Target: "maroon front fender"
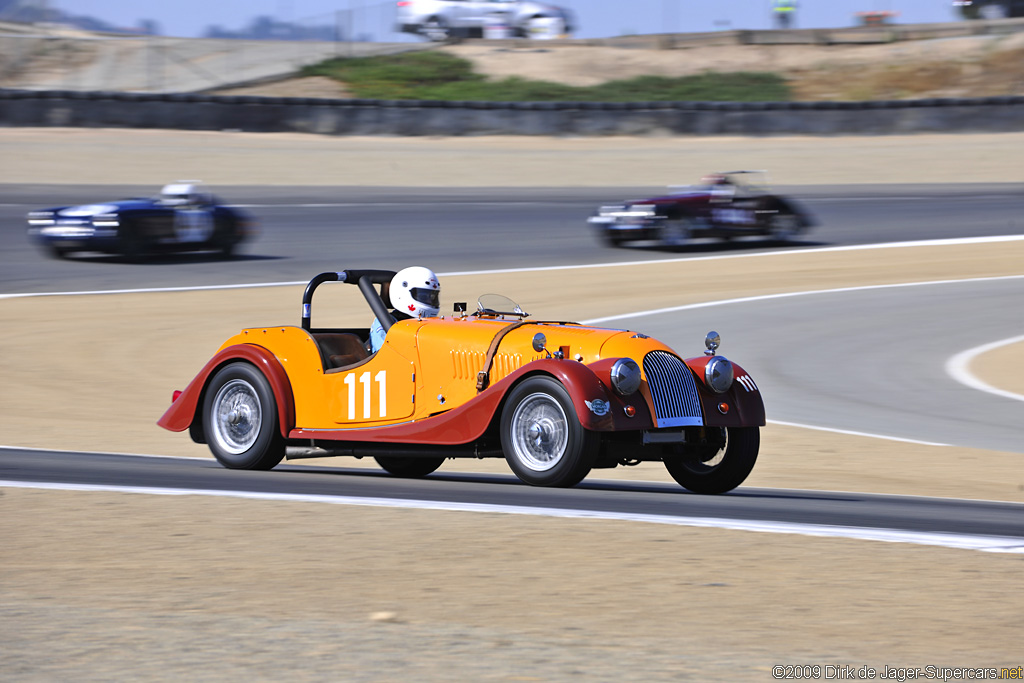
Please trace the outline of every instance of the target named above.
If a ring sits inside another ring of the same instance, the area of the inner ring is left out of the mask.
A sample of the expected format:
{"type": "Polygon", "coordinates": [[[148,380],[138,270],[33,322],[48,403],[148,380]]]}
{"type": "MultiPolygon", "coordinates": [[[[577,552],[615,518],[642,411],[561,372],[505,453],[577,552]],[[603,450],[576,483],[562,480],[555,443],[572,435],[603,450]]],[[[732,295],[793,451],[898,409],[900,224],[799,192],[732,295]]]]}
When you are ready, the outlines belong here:
{"type": "Polygon", "coordinates": [[[240,360],[249,362],[261,371],[270,384],[275,396],[281,433],[286,436],[295,424],[295,412],[293,395],[287,375],[277,358],[265,348],[250,344],[239,344],[223,349],[210,360],[184,390],[174,400],[157,424],[165,429],[178,432],[188,429],[198,417],[197,412],[204,395],[209,379],[219,368],[232,361],[240,360]]]}
{"type": "Polygon", "coordinates": [[[734,381],[732,387],[726,392],[722,394],[715,393],[706,386],[704,372],[710,356],[685,359],[686,363],[695,374],[701,390],[700,395],[706,426],[720,427],[761,426],[766,424],[765,410],[762,397],[758,387],[751,376],[738,364],[732,363],[734,370],[734,381]],[[725,414],[718,408],[723,402],[729,407],[725,414]]]}

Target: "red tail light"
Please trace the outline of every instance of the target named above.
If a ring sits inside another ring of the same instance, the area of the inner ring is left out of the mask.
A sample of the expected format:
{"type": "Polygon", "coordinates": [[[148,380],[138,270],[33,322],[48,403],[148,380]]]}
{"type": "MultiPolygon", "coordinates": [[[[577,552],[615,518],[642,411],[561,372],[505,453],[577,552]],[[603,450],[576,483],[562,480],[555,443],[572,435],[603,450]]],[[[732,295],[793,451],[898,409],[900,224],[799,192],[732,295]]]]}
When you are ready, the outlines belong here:
{"type": "Polygon", "coordinates": [[[176,401],[182,393],[183,392],[179,390],[175,390],[172,394],[172,403],[176,401]]]}
{"type": "Polygon", "coordinates": [[[396,3],[398,7],[403,7],[408,6],[412,4],[409,0],[400,0],[396,3]]]}

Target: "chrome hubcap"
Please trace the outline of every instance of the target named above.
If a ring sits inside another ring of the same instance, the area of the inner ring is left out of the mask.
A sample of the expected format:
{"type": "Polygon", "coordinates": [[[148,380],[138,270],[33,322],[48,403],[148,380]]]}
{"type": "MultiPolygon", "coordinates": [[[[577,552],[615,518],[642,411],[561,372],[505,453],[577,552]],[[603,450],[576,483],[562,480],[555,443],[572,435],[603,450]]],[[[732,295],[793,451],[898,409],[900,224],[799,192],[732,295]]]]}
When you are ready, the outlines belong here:
{"type": "Polygon", "coordinates": [[[243,380],[233,379],[219,389],[213,402],[214,410],[213,422],[214,432],[212,436],[223,450],[233,454],[243,453],[254,444],[259,435],[262,418],[261,408],[259,398],[251,385],[243,380]]]}
{"type": "Polygon", "coordinates": [[[528,396],[518,404],[512,418],[512,442],[517,460],[529,469],[537,472],[550,470],[558,464],[565,453],[569,441],[568,422],[560,404],[545,393],[536,393],[528,396]]]}

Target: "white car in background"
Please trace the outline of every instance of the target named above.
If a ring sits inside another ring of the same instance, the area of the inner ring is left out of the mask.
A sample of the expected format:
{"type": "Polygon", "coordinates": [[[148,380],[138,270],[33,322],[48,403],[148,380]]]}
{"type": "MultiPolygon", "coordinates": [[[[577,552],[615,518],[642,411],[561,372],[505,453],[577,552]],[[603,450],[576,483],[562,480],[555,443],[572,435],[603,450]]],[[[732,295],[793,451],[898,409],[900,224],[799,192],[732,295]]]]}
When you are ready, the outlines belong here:
{"type": "Polygon", "coordinates": [[[953,5],[958,8],[963,16],[968,19],[1002,19],[1016,17],[1024,17],[1024,0],[954,0],[953,5]]]}
{"type": "Polygon", "coordinates": [[[481,37],[485,36],[550,38],[571,33],[574,29],[572,13],[566,8],[527,0],[400,0],[397,3],[397,27],[400,32],[420,35],[436,41],[443,41],[453,37],[481,37]]]}

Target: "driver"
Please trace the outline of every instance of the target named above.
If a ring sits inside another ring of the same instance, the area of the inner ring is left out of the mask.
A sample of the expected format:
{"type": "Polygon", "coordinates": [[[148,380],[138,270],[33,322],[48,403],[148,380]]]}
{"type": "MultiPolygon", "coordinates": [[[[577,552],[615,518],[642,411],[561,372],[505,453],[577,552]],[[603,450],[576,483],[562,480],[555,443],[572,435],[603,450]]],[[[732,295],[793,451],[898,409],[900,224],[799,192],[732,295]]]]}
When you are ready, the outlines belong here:
{"type": "MultiPolygon", "coordinates": [[[[390,282],[390,297],[393,308],[392,316],[396,321],[413,318],[437,317],[439,310],[440,283],[434,272],[420,265],[399,270],[390,282]]],[[[371,352],[375,353],[384,342],[385,332],[380,322],[374,318],[370,331],[371,352]]]]}

